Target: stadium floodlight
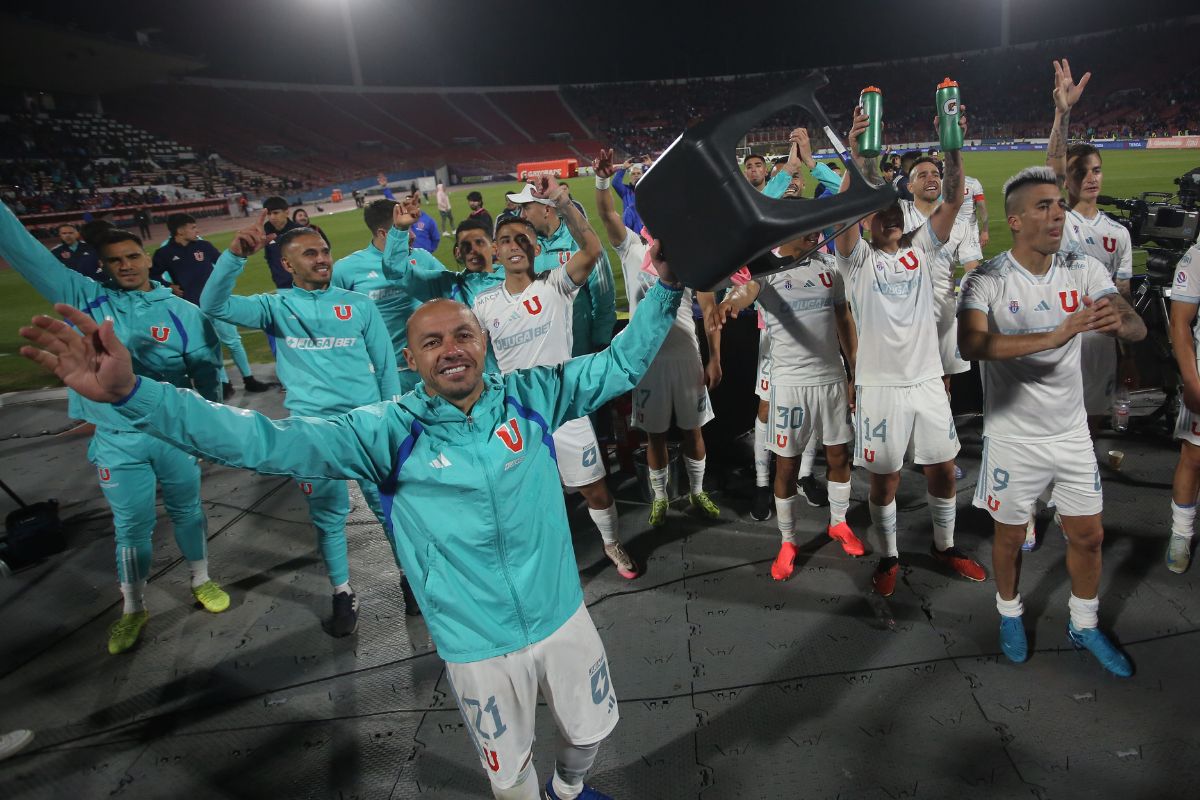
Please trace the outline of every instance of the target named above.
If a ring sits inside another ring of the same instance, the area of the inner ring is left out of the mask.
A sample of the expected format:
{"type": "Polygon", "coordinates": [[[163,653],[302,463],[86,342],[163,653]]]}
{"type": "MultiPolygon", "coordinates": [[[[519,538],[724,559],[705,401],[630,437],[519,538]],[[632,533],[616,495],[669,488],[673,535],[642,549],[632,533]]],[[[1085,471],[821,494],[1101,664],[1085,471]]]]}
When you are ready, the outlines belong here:
{"type": "Polygon", "coordinates": [[[691,288],[706,290],[721,285],[728,276],[747,264],[752,274],[760,275],[788,268],[795,262],[772,256],[771,249],[812,232],[833,228],[839,233],[866,215],[893,204],[898,194],[890,184],[872,185],[857,167],[814,94],[829,82],[823,72],[813,71],[802,84],[771,93],[750,106],[705,120],[677,138],[637,183],[637,207],[650,233],[659,241],[675,275],[691,288]],[[781,110],[797,106],[805,110],[830,141],[847,168],[851,182],[847,192],[818,199],[778,200],[764,196],[744,179],[734,156],[738,142],[756,122],[781,110]]]}

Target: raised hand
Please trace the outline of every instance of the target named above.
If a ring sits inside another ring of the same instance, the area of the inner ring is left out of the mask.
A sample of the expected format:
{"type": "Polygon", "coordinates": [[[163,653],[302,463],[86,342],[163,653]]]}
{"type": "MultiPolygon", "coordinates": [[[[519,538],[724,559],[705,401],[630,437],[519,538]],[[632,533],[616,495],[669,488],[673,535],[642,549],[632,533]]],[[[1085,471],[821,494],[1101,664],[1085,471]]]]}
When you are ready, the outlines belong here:
{"type": "Polygon", "coordinates": [[[793,157],[797,157],[805,166],[811,170],[815,165],[815,161],[812,155],[812,151],[808,132],[806,128],[801,127],[792,130],[789,136],[789,140],[792,146],[792,154],[789,155],[789,160],[793,157]]]}
{"type": "Polygon", "coordinates": [[[551,175],[543,175],[534,183],[532,191],[533,196],[551,201],[556,208],[562,208],[570,202],[569,193],[567,187],[561,184],[551,175]]]}
{"type": "Polygon", "coordinates": [[[615,174],[616,170],[613,164],[613,150],[611,149],[601,149],[595,162],[594,167],[596,176],[603,179],[610,178],[615,174]]]}
{"type": "Polygon", "coordinates": [[[393,226],[400,230],[407,230],[420,219],[421,211],[419,202],[412,201],[411,196],[403,200],[397,202],[393,209],[393,226]]]}
{"type": "Polygon", "coordinates": [[[249,224],[236,232],[229,248],[237,256],[247,258],[262,249],[267,243],[275,238],[275,234],[268,235],[264,233],[264,227],[268,214],[267,210],[263,209],[260,213],[256,222],[249,224]]]}
{"type": "Polygon", "coordinates": [[[1060,61],[1053,61],[1055,76],[1055,85],[1053,91],[1053,97],[1056,110],[1062,113],[1068,113],[1078,101],[1091,76],[1090,72],[1085,73],[1078,83],[1074,82],[1068,60],[1064,58],[1060,61]]]}
{"type": "Polygon", "coordinates": [[[857,106],[854,111],[853,115],[851,128],[848,134],[849,140],[849,146],[852,157],[857,161],[861,163],[863,157],[859,154],[858,147],[858,139],[860,135],[866,131],[869,124],[869,116],[861,106],[857,106]]]}
{"type": "Polygon", "coordinates": [[[116,336],[111,319],[99,325],[90,317],[70,305],[55,303],[55,310],[74,326],[78,331],[65,322],[42,315],[33,317],[31,326],[21,328],[19,334],[36,346],[21,346],[20,353],[54,374],[66,385],[88,399],[98,402],[112,403],[127,397],[136,383],[129,352],[116,336]]]}

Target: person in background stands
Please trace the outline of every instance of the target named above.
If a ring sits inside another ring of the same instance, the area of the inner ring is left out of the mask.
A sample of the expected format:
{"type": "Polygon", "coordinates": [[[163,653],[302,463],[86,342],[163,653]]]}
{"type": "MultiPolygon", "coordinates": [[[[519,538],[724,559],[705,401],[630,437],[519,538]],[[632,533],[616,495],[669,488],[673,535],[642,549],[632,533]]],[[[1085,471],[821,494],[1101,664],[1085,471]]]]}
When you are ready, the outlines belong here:
{"type": "Polygon", "coordinates": [[[86,277],[102,282],[106,279],[106,274],[102,267],[96,249],[81,239],[80,232],[76,225],[69,223],[63,223],[57,228],[60,244],[51,249],[51,253],[57,257],[63,265],[86,277]]]}
{"type": "Polygon", "coordinates": [[[486,227],[490,236],[494,231],[494,222],[489,212],[485,209],[482,195],[478,190],[473,190],[467,194],[467,200],[470,211],[469,218],[482,222],[486,227]]]}
{"type": "Polygon", "coordinates": [[[451,202],[445,187],[443,183],[438,183],[436,191],[436,202],[439,213],[441,224],[446,229],[442,235],[448,237],[453,235],[450,229],[454,229],[454,223],[451,202]]]}

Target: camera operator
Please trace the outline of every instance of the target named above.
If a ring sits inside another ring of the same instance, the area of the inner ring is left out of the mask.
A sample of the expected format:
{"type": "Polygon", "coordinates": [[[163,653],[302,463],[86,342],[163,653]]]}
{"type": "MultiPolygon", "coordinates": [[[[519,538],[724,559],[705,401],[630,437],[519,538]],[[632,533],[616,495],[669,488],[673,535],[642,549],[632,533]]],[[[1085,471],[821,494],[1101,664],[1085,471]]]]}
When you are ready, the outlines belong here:
{"type": "MultiPolygon", "coordinates": [[[[1095,258],[1105,266],[1119,293],[1131,306],[1132,248],[1129,230],[1096,207],[1103,181],[1102,158],[1096,147],[1086,143],[1066,144],[1070,113],[1091,76],[1087,72],[1077,84],[1073,83],[1069,63],[1065,59],[1055,63],[1055,121],[1047,147],[1047,165],[1053,169],[1060,185],[1067,188],[1069,208],[1062,232],[1063,252],[1076,251],[1095,258]]],[[[1137,372],[1131,354],[1111,337],[1088,331],[1081,336],[1081,362],[1084,386],[1084,403],[1090,426],[1094,432],[1112,411],[1117,380],[1136,382],[1137,372]],[[1118,375],[1117,350],[1121,351],[1121,367],[1118,375]]]]}
{"type": "Polygon", "coordinates": [[[1200,299],[1200,245],[1193,245],[1178,263],[1173,284],[1170,313],[1170,333],[1172,346],[1181,377],[1182,397],[1175,432],[1175,437],[1182,440],[1180,458],[1173,478],[1171,535],[1165,557],[1167,569],[1180,575],[1187,570],[1190,560],[1197,497],[1200,492],[1200,374],[1198,366],[1200,331],[1193,331],[1200,299]]]}

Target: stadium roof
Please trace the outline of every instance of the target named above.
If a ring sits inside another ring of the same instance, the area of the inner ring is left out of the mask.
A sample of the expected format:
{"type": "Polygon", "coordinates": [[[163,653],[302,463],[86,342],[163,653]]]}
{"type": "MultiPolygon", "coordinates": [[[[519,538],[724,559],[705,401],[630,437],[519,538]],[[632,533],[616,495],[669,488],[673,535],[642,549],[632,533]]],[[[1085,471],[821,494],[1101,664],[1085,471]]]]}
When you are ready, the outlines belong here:
{"type": "Polygon", "coordinates": [[[145,84],[168,76],[198,71],[206,66],[205,62],[194,57],[159,51],[94,35],[0,13],[0,85],[26,90],[99,94],[145,84]]]}

